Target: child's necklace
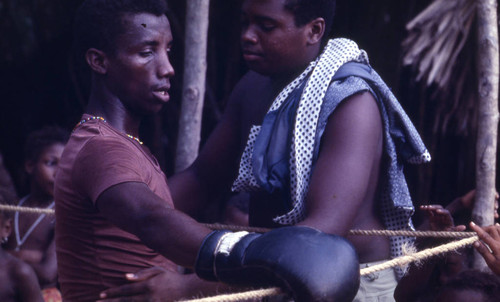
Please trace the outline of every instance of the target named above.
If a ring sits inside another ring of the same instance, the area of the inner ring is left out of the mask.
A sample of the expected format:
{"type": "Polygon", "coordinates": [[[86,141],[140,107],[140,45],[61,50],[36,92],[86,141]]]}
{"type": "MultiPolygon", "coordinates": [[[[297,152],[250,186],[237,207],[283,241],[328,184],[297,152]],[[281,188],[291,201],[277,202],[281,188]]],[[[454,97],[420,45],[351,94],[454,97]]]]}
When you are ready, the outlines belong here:
{"type": "MultiPolygon", "coordinates": [[[[25,242],[34,230],[46,216],[46,214],[41,214],[30,227],[26,232],[22,238],[21,238],[20,234],[19,223],[19,212],[17,211],[15,212],[14,221],[14,229],[15,233],[16,245],[15,251],[20,251],[21,247],[25,242]]],[[[27,196],[20,200],[18,206],[22,206],[25,201],[31,196],[27,194],[27,196]]],[[[45,209],[51,209],[54,207],[55,203],[53,200],[48,207],[45,209]]]]}
{"type": "MultiPolygon", "coordinates": [[[[75,125],[74,129],[72,130],[74,131],[81,125],[88,121],[97,119],[107,123],[107,122],[103,117],[97,116],[92,116],[85,119],[83,119],[75,125]]],[[[128,137],[136,141],[141,145],[143,145],[143,142],[137,137],[131,135],[127,133],[125,133],[127,137],[128,137]]]]}

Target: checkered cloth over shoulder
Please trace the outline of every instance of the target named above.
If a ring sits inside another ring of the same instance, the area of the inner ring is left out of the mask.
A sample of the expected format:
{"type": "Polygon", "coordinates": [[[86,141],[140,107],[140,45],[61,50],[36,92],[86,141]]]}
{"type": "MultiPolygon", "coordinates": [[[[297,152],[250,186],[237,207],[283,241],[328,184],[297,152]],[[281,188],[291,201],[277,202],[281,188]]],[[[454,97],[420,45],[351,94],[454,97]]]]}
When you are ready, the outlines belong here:
{"type": "MultiPolygon", "coordinates": [[[[414,229],[410,219],[414,209],[402,169],[402,162],[417,164],[430,161],[430,156],[413,125],[390,90],[375,71],[371,71],[373,80],[369,85],[360,78],[353,77],[341,84],[331,81],[335,73],[346,62],[358,62],[369,65],[367,54],[358,48],[357,44],[351,40],[340,38],[329,41],[321,55],[314,61],[295,79],[283,89],[271,105],[268,113],[278,110],[291,93],[306,81],[297,109],[291,142],[289,159],[291,210],[283,215],[274,218],[275,222],[285,225],[294,225],[305,218],[305,200],[314,163],[320,140],[318,128],[324,129],[328,117],[338,104],[351,94],[368,89],[375,97],[380,106],[384,127],[384,147],[388,160],[384,162],[386,176],[382,182],[381,199],[382,203],[380,207],[386,229],[414,229]],[[329,96],[325,104],[325,94],[335,91],[333,97],[329,96]]],[[[246,147],[241,158],[238,176],[233,184],[232,191],[256,191],[261,190],[253,174],[252,158],[256,139],[261,129],[261,125],[253,125],[250,131],[246,147]]],[[[412,241],[410,237],[391,237],[391,256],[396,257],[402,255],[402,247],[405,242],[412,241]]]]}

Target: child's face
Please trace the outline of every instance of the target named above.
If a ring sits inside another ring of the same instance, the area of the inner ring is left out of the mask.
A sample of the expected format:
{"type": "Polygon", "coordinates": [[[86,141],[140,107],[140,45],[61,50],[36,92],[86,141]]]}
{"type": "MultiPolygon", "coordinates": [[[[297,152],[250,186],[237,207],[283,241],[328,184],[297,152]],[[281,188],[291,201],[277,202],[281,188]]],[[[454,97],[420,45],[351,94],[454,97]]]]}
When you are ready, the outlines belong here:
{"type": "Polygon", "coordinates": [[[64,145],[59,143],[55,144],[47,147],[43,150],[38,159],[35,163],[28,164],[26,168],[28,173],[31,177],[31,181],[35,183],[34,184],[41,192],[53,197],[53,191],[54,185],[55,175],[62,153],[63,153],[64,145]]]}

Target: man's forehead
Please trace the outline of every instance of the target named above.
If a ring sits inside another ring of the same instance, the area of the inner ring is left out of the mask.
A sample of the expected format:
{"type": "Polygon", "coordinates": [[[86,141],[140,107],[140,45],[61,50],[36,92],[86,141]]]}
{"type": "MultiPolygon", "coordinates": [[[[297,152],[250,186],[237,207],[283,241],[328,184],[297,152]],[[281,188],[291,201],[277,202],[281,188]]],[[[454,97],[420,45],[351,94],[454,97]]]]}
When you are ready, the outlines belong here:
{"type": "Polygon", "coordinates": [[[287,0],[243,0],[243,5],[247,5],[251,4],[258,5],[273,5],[284,6],[287,0]]]}
{"type": "Polygon", "coordinates": [[[241,11],[242,15],[250,16],[269,19],[278,19],[284,15],[292,14],[287,10],[285,8],[285,0],[245,0],[241,7],[241,11]]]}
{"type": "Polygon", "coordinates": [[[159,16],[141,13],[142,14],[128,14],[122,17],[122,32],[119,39],[125,39],[126,43],[136,44],[141,42],[138,40],[155,38],[156,39],[161,36],[171,39],[172,37],[169,21],[165,15],[159,16]]]}
{"type": "Polygon", "coordinates": [[[138,14],[131,13],[127,13],[122,16],[122,21],[123,29],[126,31],[137,29],[155,30],[159,30],[170,29],[170,24],[168,19],[165,15],[157,16],[152,14],[146,13],[136,13],[138,14]]]}

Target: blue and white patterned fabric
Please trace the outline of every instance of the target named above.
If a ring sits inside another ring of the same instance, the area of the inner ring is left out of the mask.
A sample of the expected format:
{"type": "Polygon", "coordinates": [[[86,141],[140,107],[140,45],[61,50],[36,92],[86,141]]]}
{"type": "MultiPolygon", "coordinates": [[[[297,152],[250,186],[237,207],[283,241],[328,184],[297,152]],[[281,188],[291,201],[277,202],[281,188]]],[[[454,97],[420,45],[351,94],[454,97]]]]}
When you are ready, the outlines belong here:
{"type": "MultiPolygon", "coordinates": [[[[264,120],[264,126],[269,117],[273,118],[282,107],[289,106],[289,99],[300,99],[299,103],[294,105],[293,113],[295,118],[289,141],[285,137],[284,142],[287,146],[279,150],[289,150],[287,177],[289,183],[282,186],[290,190],[290,211],[273,219],[278,223],[286,225],[295,224],[305,218],[305,201],[310,177],[319,148],[319,144],[329,116],[341,101],[360,91],[370,91],[379,102],[384,126],[384,147],[385,157],[383,169],[387,176],[382,178],[381,207],[383,219],[387,229],[414,229],[410,219],[414,209],[403,172],[403,162],[421,163],[430,161],[430,156],[413,125],[388,87],[376,73],[369,66],[368,58],[365,52],[359,49],[355,42],[345,39],[335,39],[329,41],[322,54],[306,68],[304,72],[294,80],[280,93],[271,106],[264,120]],[[339,68],[347,62],[360,62],[369,68],[369,84],[360,77],[349,77],[332,82],[332,78],[339,68]],[[300,97],[296,97],[297,91],[301,92],[300,97]]],[[[261,130],[261,126],[255,124],[251,129],[245,150],[241,159],[239,173],[233,184],[233,191],[253,191],[266,189],[270,191],[260,177],[256,181],[256,164],[254,150],[256,140],[261,130]]],[[[391,237],[391,257],[401,256],[404,242],[413,241],[413,238],[403,237],[391,237]]],[[[263,133],[269,133],[265,127],[263,133]]],[[[268,144],[277,144],[273,141],[268,144]]]]}

